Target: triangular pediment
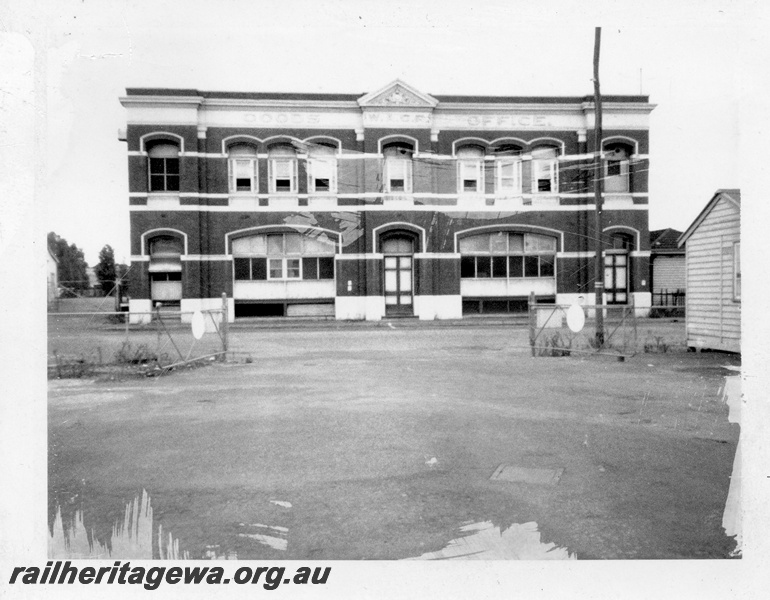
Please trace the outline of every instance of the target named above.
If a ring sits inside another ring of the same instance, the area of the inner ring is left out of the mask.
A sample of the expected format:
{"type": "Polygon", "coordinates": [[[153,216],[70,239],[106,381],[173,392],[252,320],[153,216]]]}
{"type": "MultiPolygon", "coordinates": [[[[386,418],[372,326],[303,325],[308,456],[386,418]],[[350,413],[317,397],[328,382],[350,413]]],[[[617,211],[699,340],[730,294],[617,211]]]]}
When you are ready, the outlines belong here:
{"type": "Polygon", "coordinates": [[[378,90],[365,95],[358,99],[358,104],[363,108],[368,107],[423,108],[434,108],[439,102],[430,95],[422,93],[411,86],[397,79],[386,86],[378,90]]]}

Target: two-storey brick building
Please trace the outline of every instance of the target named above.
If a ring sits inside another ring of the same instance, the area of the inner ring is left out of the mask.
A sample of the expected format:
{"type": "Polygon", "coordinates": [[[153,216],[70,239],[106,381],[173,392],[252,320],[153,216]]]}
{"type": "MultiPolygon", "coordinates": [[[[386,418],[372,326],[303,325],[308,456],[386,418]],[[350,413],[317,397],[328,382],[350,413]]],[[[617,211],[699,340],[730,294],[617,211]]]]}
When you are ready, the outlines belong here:
{"type": "Polygon", "coordinates": [[[649,305],[648,155],[649,115],[653,107],[645,96],[604,96],[603,140],[594,140],[594,110],[592,97],[431,96],[398,81],[367,95],[205,92],[183,89],[129,89],[121,101],[127,112],[127,127],[121,136],[128,144],[132,268],[130,311],[148,312],[156,300],[189,311],[221,305],[221,293],[227,293],[234,317],[266,315],[333,315],[340,319],[376,319],[400,315],[431,319],[459,318],[468,314],[511,312],[523,309],[531,291],[542,301],[573,302],[583,295],[585,304],[593,303],[594,218],[593,155],[601,148],[604,178],[603,224],[606,301],[635,304],[643,313],[649,305]]]}

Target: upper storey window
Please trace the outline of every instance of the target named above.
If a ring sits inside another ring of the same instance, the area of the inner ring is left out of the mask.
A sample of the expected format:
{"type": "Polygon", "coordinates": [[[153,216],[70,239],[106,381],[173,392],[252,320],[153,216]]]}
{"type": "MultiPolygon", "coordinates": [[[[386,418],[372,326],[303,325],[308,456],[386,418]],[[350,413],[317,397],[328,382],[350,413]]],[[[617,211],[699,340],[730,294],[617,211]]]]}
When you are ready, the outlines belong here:
{"type": "Polygon", "coordinates": [[[476,193],[483,192],[484,188],[483,178],[484,150],[478,146],[465,146],[458,149],[456,154],[458,159],[457,167],[458,187],[458,193],[476,193]]]}
{"type": "Polygon", "coordinates": [[[558,192],[558,162],[557,164],[558,151],[555,147],[549,146],[537,146],[532,151],[532,193],[554,193],[558,192]]]}
{"type": "Polygon", "coordinates": [[[605,168],[604,191],[612,193],[626,193],[630,191],[629,165],[630,152],[629,148],[621,144],[610,144],[605,146],[604,150],[605,154],[605,168]]]}
{"type": "Polygon", "coordinates": [[[496,190],[498,194],[505,194],[516,195],[521,194],[522,189],[521,180],[521,157],[522,150],[519,146],[509,145],[498,147],[495,153],[497,157],[495,161],[496,173],[496,190]]]}
{"type": "Polygon", "coordinates": [[[291,145],[285,144],[273,146],[269,149],[270,185],[270,193],[297,193],[297,158],[295,149],[291,145]]]}
{"type": "Polygon", "coordinates": [[[308,151],[308,189],[310,193],[336,193],[337,189],[337,161],[335,157],[336,148],[325,144],[313,144],[308,151]]]}
{"type": "Polygon", "coordinates": [[[256,193],[258,189],[257,152],[255,147],[247,144],[234,144],[228,148],[228,160],[229,190],[231,193],[240,192],[249,192],[256,193]]]}
{"type": "Polygon", "coordinates": [[[179,150],[178,145],[164,141],[152,145],[149,149],[149,192],[178,192],[180,188],[180,179],[179,150]]]}
{"type": "Polygon", "coordinates": [[[412,193],[412,163],[413,147],[407,143],[401,142],[397,142],[383,146],[383,151],[385,158],[385,191],[388,193],[412,193]]]}

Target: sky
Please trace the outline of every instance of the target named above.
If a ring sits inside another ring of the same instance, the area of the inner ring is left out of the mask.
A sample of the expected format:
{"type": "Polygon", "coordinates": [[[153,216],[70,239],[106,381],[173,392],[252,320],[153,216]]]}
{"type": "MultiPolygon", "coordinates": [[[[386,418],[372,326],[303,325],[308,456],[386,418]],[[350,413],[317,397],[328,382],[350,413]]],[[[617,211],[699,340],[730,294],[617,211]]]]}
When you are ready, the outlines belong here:
{"type": "Polygon", "coordinates": [[[119,261],[129,259],[127,167],[126,145],[118,140],[118,129],[125,126],[125,111],[118,101],[128,87],[183,87],[203,90],[368,93],[398,78],[429,94],[543,95],[591,95],[594,25],[602,25],[600,82],[604,94],[647,94],[656,106],[651,117],[650,227],[686,229],[717,188],[740,187],[738,160],[740,97],[747,90],[737,81],[740,45],[748,25],[744,2],[659,3],[659,10],[626,9],[609,2],[599,22],[579,6],[515,2],[351,2],[347,1],[303,2],[201,1],[35,0],[4,13],[2,27],[26,34],[36,46],[36,90],[41,100],[38,146],[42,161],[37,188],[47,231],[54,231],[85,250],[86,260],[93,266],[103,245],[111,244],[119,261]]]}

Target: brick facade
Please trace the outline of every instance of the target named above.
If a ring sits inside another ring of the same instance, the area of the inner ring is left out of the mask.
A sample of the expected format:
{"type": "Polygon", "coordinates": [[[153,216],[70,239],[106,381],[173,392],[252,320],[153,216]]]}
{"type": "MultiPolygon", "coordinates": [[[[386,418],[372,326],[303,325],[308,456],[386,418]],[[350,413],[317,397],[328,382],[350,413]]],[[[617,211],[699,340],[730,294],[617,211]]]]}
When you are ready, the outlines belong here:
{"type": "MultiPolygon", "coordinates": [[[[215,305],[225,293],[238,315],[281,314],[333,314],[339,319],[378,319],[391,314],[424,318],[457,318],[482,300],[524,299],[532,290],[544,301],[571,302],[583,295],[586,305],[593,302],[594,201],[592,155],[596,150],[590,97],[546,98],[428,96],[399,81],[368,95],[240,94],[174,90],[129,89],[121,101],[127,109],[126,141],[128,150],[132,263],[131,310],[139,313],[158,301],[179,305],[183,311],[215,305]],[[468,235],[504,235],[508,250],[481,252],[475,264],[467,260],[468,235]],[[309,190],[314,149],[332,147],[334,176],[311,180],[328,191],[309,190]],[[312,242],[319,235],[333,242],[334,279],[319,275],[312,242]],[[234,259],[250,257],[264,262],[248,276],[235,276],[234,259]],[[253,248],[285,243],[284,250],[233,250],[234,239],[255,239],[253,248]],[[251,153],[242,168],[230,151],[234,144],[246,144],[251,153]],[[461,167],[457,149],[472,147],[482,157],[461,167]],[[170,189],[151,189],[151,176],[164,170],[170,189]],[[166,239],[178,249],[166,258],[154,243],[166,239]],[[559,158],[539,159],[539,149],[547,145],[559,158]],[[275,151],[278,146],[293,153],[283,164],[275,151]],[[460,269],[463,259],[475,265],[472,277],[460,269]],[[251,169],[249,176],[235,182],[237,168],[251,169]],[[538,252],[516,245],[545,244],[538,252]],[[396,143],[406,154],[388,154],[396,143]],[[161,145],[173,153],[159,158],[161,145]]],[[[625,177],[625,189],[604,195],[603,236],[607,248],[619,248],[612,235],[628,238],[626,276],[628,297],[642,310],[649,306],[648,154],[648,115],[653,108],[643,96],[607,96],[603,150],[613,143],[628,149],[626,162],[607,163],[606,177],[625,177]]]]}

